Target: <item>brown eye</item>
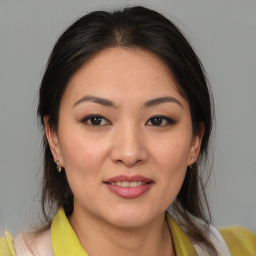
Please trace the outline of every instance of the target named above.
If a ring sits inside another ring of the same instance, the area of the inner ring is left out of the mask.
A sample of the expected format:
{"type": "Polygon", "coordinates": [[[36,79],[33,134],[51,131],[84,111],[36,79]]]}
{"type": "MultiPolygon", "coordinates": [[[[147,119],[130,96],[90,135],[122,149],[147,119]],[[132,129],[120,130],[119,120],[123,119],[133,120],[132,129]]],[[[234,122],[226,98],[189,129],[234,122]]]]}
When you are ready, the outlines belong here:
{"type": "Polygon", "coordinates": [[[155,117],[151,119],[152,126],[153,125],[157,125],[158,126],[162,124],[163,122],[163,118],[157,117],[155,117]]]}
{"type": "Polygon", "coordinates": [[[110,123],[107,119],[100,115],[90,115],[86,117],[82,120],[82,122],[88,124],[86,125],[97,126],[109,125],[110,123]]]}
{"type": "Polygon", "coordinates": [[[168,125],[175,124],[175,121],[172,119],[168,117],[162,116],[155,116],[151,118],[146,122],[146,125],[153,126],[164,126],[168,125]]]}

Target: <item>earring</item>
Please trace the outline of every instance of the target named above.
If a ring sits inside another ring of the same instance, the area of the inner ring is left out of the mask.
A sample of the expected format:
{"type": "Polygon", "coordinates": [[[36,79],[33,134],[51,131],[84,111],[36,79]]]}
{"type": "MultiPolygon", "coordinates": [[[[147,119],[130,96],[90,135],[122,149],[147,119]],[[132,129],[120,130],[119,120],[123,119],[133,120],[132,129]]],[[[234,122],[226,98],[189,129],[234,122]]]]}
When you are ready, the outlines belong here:
{"type": "Polygon", "coordinates": [[[56,163],[57,169],[59,173],[61,172],[62,168],[59,163],[59,160],[57,160],[56,163]]]}
{"type": "Polygon", "coordinates": [[[194,157],[192,155],[191,160],[190,162],[193,164],[190,165],[190,169],[194,168],[193,167],[193,165],[194,157]]]}

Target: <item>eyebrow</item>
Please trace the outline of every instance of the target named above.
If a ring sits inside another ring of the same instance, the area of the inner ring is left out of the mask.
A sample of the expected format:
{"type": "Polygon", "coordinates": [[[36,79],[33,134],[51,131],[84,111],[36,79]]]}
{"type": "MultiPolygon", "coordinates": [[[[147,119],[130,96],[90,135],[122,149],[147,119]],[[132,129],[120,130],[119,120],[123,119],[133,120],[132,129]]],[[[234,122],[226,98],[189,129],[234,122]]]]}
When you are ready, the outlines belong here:
{"type": "MultiPolygon", "coordinates": [[[[76,102],[74,103],[73,107],[74,107],[81,103],[87,102],[91,102],[99,104],[105,106],[115,108],[120,108],[115,103],[108,99],[103,98],[89,95],[83,97],[76,102]]],[[[145,102],[143,106],[146,108],[150,107],[164,103],[174,103],[178,104],[182,109],[183,107],[183,106],[181,102],[175,98],[168,96],[164,97],[162,97],[153,99],[145,102]]]]}
{"type": "Polygon", "coordinates": [[[150,100],[146,102],[145,102],[144,106],[147,107],[149,107],[157,105],[164,103],[171,102],[169,103],[174,103],[178,104],[181,108],[183,108],[183,104],[178,100],[175,98],[168,96],[166,97],[162,97],[150,100]]]}
{"type": "Polygon", "coordinates": [[[103,105],[104,106],[116,108],[118,108],[118,106],[116,105],[111,101],[110,100],[98,97],[92,96],[88,95],[90,96],[85,96],[78,100],[78,101],[74,103],[73,107],[74,107],[81,103],[86,102],[91,102],[103,105]]]}

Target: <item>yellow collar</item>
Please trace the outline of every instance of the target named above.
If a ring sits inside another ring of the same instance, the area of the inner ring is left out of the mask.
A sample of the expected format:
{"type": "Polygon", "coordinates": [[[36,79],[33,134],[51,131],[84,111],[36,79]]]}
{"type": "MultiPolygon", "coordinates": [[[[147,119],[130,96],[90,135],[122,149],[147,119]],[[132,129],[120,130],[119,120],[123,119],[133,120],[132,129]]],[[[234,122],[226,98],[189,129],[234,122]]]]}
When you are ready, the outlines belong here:
{"type": "Polygon", "coordinates": [[[185,255],[193,256],[197,256],[197,254],[191,242],[188,238],[187,236],[177,223],[167,211],[166,217],[167,223],[171,232],[177,256],[187,256],[185,255]]]}
{"type": "MultiPolygon", "coordinates": [[[[51,237],[53,250],[55,256],[72,256],[70,255],[88,256],[88,255],[82,246],[79,240],[71,226],[66,216],[63,208],[60,208],[57,214],[53,220],[51,227],[51,237]]],[[[169,227],[171,231],[177,256],[185,256],[183,255],[195,256],[197,255],[194,249],[192,244],[186,235],[181,229],[172,217],[167,213],[167,222],[169,227]]]]}

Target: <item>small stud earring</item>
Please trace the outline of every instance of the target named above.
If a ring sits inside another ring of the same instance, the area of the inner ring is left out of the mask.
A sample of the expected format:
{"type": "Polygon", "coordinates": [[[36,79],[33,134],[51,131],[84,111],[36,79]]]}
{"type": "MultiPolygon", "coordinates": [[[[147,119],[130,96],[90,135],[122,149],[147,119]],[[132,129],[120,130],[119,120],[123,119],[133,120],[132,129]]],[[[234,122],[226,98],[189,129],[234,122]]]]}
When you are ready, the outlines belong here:
{"type": "Polygon", "coordinates": [[[193,167],[193,165],[194,157],[192,155],[191,160],[190,162],[193,164],[190,165],[190,169],[194,168],[193,167]]]}
{"type": "Polygon", "coordinates": [[[57,160],[56,163],[57,169],[59,173],[61,172],[62,168],[59,163],[59,160],[57,160]]]}

